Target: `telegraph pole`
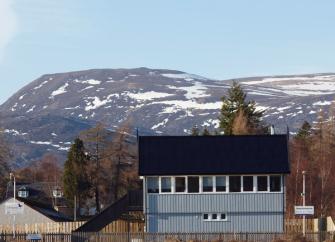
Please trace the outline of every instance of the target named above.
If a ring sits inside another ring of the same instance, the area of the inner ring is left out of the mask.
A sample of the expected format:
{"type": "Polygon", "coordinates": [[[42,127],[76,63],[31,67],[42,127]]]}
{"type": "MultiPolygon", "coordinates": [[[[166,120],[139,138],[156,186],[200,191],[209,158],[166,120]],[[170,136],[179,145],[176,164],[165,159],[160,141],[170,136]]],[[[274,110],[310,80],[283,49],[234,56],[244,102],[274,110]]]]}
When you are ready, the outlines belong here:
{"type": "MultiPolygon", "coordinates": [[[[11,181],[13,177],[13,192],[14,204],[16,201],[16,182],[15,177],[13,173],[10,173],[10,179],[11,181]]],[[[15,214],[13,216],[13,226],[12,224],[13,237],[15,240],[15,225],[16,221],[15,214]]]]}
{"type": "MultiPolygon", "coordinates": [[[[303,190],[302,194],[303,200],[303,205],[305,208],[305,179],[306,171],[302,171],[303,179],[303,190]]],[[[305,228],[306,222],[306,215],[303,215],[303,236],[305,236],[306,232],[306,226],[305,228]]]]}

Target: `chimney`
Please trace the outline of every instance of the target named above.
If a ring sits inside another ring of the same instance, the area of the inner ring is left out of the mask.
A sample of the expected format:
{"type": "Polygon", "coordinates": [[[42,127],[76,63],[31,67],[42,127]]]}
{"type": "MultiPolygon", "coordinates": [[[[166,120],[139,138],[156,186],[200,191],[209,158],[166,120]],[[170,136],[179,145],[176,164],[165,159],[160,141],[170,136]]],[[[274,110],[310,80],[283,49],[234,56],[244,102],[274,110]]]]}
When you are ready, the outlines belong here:
{"type": "Polygon", "coordinates": [[[270,134],[273,135],[275,134],[275,130],[274,125],[271,125],[270,128],[270,134]]]}

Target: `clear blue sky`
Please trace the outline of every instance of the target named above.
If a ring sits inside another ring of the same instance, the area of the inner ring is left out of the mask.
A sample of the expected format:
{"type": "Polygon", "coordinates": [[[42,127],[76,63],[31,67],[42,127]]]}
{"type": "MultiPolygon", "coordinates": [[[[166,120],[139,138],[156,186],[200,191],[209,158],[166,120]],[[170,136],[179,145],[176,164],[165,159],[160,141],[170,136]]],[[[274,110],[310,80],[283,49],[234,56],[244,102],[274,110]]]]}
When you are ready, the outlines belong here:
{"type": "Polygon", "coordinates": [[[131,0],[0,0],[0,103],[26,84],[43,74],[93,68],[130,68],[135,67],[170,68],[220,79],[259,75],[287,74],[325,72],[335,72],[335,0],[295,0],[131,0]]]}

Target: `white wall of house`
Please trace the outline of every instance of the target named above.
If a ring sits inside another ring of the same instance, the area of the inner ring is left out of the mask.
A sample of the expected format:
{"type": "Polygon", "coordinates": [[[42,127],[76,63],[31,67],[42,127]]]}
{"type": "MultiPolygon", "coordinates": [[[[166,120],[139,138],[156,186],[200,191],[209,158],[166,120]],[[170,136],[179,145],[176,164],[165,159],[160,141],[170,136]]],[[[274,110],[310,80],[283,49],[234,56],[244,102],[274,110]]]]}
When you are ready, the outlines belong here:
{"type": "MultiPolygon", "coordinates": [[[[53,220],[26,205],[24,205],[24,210],[23,214],[19,214],[15,216],[16,225],[17,224],[26,224],[43,223],[47,223],[54,222],[53,220]]],[[[14,198],[10,198],[10,199],[3,201],[0,205],[0,225],[12,224],[13,222],[13,215],[7,215],[5,212],[5,206],[6,202],[14,202],[14,198]]]]}

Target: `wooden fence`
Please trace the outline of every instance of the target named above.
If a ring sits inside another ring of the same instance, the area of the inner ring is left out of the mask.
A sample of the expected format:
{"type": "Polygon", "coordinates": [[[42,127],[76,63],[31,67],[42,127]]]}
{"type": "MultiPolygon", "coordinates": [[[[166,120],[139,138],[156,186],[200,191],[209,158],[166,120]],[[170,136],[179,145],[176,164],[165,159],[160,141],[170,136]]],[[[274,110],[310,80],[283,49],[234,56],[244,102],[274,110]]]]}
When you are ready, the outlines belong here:
{"type": "MultiPolygon", "coordinates": [[[[45,223],[23,224],[17,224],[15,225],[15,229],[16,233],[20,234],[21,233],[60,233],[69,234],[86,222],[84,221],[80,221],[78,222],[63,222],[45,223]]],[[[8,224],[6,225],[0,225],[0,233],[12,233],[13,229],[13,225],[12,224],[8,224]]]]}
{"type": "MultiPolygon", "coordinates": [[[[301,233],[303,229],[303,219],[285,219],[285,226],[284,231],[287,233],[301,233]]],[[[306,219],[306,232],[312,233],[316,231],[316,227],[315,229],[314,227],[315,222],[313,221],[316,219],[306,219]]]]}
{"type": "MultiPolygon", "coordinates": [[[[233,242],[264,242],[293,241],[299,242],[302,241],[316,242],[323,241],[333,241],[335,237],[335,233],[307,233],[305,239],[299,234],[273,233],[92,233],[78,232],[80,233],[66,234],[41,234],[42,242],[233,242]]],[[[20,242],[27,241],[27,234],[17,234],[15,240],[12,234],[0,234],[0,242],[20,242]]]]}

